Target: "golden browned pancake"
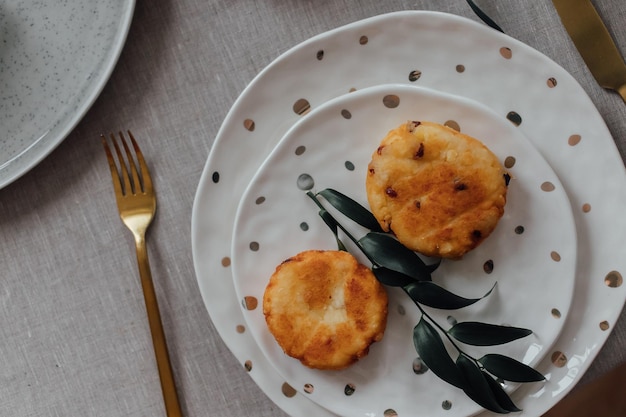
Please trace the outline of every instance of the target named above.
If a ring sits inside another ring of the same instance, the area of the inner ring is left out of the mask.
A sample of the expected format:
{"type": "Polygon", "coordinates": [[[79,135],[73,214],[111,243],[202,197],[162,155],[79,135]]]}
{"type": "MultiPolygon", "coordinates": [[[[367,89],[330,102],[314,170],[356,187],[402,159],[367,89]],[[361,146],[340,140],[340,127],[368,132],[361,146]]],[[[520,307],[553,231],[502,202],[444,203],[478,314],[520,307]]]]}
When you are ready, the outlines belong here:
{"type": "Polygon", "coordinates": [[[302,252],[288,259],[278,266],[271,277],[263,298],[263,310],[270,331],[286,354],[300,360],[306,366],[319,369],[343,369],[368,354],[371,343],[382,339],[386,325],[387,309],[387,294],[370,269],[359,263],[351,254],[341,251],[325,251],[312,250],[302,252]]]}
{"type": "Polygon", "coordinates": [[[371,210],[384,230],[393,232],[401,243],[411,249],[429,256],[452,258],[458,258],[477,246],[493,231],[504,212],[507,188],[507,174],[496,156],[480,141],[445,126],[430,122],[408,122],[388,133],[372,156],[365,185],[371,210]]]}

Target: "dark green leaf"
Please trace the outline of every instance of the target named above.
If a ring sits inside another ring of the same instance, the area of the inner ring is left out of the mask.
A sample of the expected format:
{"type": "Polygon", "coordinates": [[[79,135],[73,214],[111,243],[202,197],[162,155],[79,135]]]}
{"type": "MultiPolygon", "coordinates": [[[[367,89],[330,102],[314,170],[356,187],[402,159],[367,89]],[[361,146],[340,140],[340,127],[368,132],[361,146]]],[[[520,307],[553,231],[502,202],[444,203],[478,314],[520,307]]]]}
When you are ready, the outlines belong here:
{"type": "Polygon", "coordinates": [[[416,282],[414,278],[408,276],[400,272],[395,271],[382,267],[373,267],[372,270],[375,276],[379,282],[385,285],[395,287],[403,287],[411,283],[416,282]]]}
{"type": "Polygon", "coordinates": [[[431,370],[441,379],[459,388],[463,388],[464,384],[462,375],[450,357],[437,330],[422,317],[414,329],[413,334],[413,339],[416,350],[420,357],[428,367],[431,370]]]}
{"type": "Polygon", "coordinates": [[[427,264],[427,268],[428,272],[432,274],[432,273],[436,271],[441,264],[442,260],[443,259],[439,259],[438,261],[432,264],[428,265],[427,264]]]}
{"type": "Polygon", "coordinates": [[[357,242],[366,255],[378,266],[382,266],[391,270],[403,273],[418,280],[432,280],[426,264],[418,257],[416,253],[407,248],[389,234],[381,233],[369,232],[357,242]]]}
{"type": "Polygon", "coordinates": [[[503,326],[477,322],[461,322],[454,325],[448,332],[451,336],[464,343],[477,346],[487,346],[503,344],[529,335],[533,332],[531,330],[508,326],[503,326]]]}
{"type": "Polygon", "coordinates": [[[333,189],[328,188],[319,192],[318,195],[322,195],[330,204],[343,214],[360,225],[373,231],[382,232],[382,230],[378,222],[371,212],[361,205],[349,197],[333,189]]]}
{"type": "Polygon", "coordinates": [[[461,354],[457,359],[456,366],[467,382],[466,386],[462,388],[470,398],[483,407],[496,413],[507,414],[509,411],[502,407],[497,400],[488,382],[484,377],[483,373],[473,361],[461,354]]]}
{"type": "Polygon", "coordinates": [[[323,219],[326,224],[331,230],[336,236],[338,233],[338,225],[336,221],[332,215],[325,210],[323,209],[318,212],[319,216],[323,219]]]}
{"type": "Polygon", "coordinates": [[[413,281],[404,287],[405,292],[416,302],[430,307],[449,310],[458,309],[471,305],[490,294],[493,288],[481,298],[474,298],[470,299],[459,296],[449,291],[430,281],[413,281]]]}
{"type": "Polygon", "coordinates": [[[513,402],[509,396],[504,390],[500,384],[493,378],[489,375],[482,371],[483,376],[487,382],[499,405],[506,410],[512,412],[518,412],[522,410],[517,407],[513,402]]]}
{"type": "Polygon", "coordinates": [[[314,193],[310,191],[307,191],[306,194],[321,210],[322,210],[326,209],[324,207],[319,201],[314,193]]]}
{"type": "Polygon", "coordinates": [[[347,251],[345,246],[340,239],[338,233],[338,227],[336,219],[328,212],[323,209],[318,212],[320,216],[331,230],[335,236],[336,241],[338,246],[338,250],[347,251]]]}
{"type": "Polygon", "coordinates": [[[542,374],[531,367],[512,358],[498,354],[488,354],[479,359],[479,361],[487,371],[496,376],[505,380],[515,382],[534,382],[544,380],[545,378],[542,374]]]}

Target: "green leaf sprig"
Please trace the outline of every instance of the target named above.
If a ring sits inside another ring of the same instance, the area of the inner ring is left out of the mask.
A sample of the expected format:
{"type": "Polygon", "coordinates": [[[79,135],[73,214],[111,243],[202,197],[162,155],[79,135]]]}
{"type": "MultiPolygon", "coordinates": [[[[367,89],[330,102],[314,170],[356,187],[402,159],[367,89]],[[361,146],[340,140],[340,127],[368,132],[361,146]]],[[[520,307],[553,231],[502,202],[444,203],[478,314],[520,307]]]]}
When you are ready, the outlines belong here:
{"type": "Polygon", "coordinates": [[[310,191],[306,193],[319,208],[319,215],[334,234],[339,250],[347,251],[339,235],[340,230],[353,242],[372,264],[372,270],[378,281],[385,285],[402,288],[420,311],[421,317],[413,331],[414,346],[421,359],[432,372],[446,382],[464,391],[469,398],[490,411],[503,414],[520,411],[502,387],[496,378],[513,382],[540,382],[546,378],[533,368],[514,359],[500,354],[488,354],[476,359],[463,350],[457,342],[475,346],[490,346],[504,344],[530,335],[532,331],[528,329],[470,321],[456,323],[447,331],[430,316],[423,306],[447,310],[454,310],[469,306],[490,295],[496,284],[481,298],[466,298],[455,294],[433,282],[431,275],[438,267],[441,261],[428,265],[413,251],[407,248],[389,233],[384,232],[371,212],[355,201],[336,190],[328,188],[316,193],[310,191]],[[339,212],[370,231],[358,240],[327,211],[317,196],[322,197],[339,212]],[[441,335],[445,336],[458,354],[455,360],[449,354],[441,335]]]}

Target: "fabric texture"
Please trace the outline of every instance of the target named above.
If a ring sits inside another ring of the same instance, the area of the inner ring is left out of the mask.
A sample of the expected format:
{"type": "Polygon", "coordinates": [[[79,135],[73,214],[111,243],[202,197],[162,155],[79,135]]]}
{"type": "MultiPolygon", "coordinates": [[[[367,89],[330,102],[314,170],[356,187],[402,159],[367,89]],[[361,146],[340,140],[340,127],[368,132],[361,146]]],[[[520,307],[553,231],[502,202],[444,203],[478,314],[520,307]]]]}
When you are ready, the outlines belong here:
{"type": "MultiPolygon", "coordinates": [[[[286,414],[263,394],[218,336],[198,291],[191,253],[191,211],[198,182],[216,134],[231,105],[254,76],[286,50],[312,36],[345,24],[383,13],[402,10],[437,10],[461,15],[482,23],[465,1],[410,0],[273,0],[254,2],[239,0],[166,0],[155,2],[138,2],[127,42],[109,82],[84,118],[55,151],[17,181],[0,190],[0,394],[0,414],[15,417],[38,416],[164,416],[163,402],[137,270],[132,237],[119,219],[106,160],[98,135],[131,128],[150,164],[158,197],[157,215],[147,237],[152,271],[183,411],[186,416],[243,416],[274,417],[286,414]]],[[[626,158],[626,105],[618,95],[599,87],[573,45],[549,0],[536,0],[530,8],[527,2],[483,0],[475,2],[508,34],[545,54],[569,71],[584,88],[604,118],[622,156],[626,158]]],[[[626,314],[622,312],[620,321],[612,324],[612,334],[580,384],[587,383],[626,361],[626,314]]],[[[599,0],[594,2],[622,53],[626,56],[626,3],[622,0],[599,0]]]]}

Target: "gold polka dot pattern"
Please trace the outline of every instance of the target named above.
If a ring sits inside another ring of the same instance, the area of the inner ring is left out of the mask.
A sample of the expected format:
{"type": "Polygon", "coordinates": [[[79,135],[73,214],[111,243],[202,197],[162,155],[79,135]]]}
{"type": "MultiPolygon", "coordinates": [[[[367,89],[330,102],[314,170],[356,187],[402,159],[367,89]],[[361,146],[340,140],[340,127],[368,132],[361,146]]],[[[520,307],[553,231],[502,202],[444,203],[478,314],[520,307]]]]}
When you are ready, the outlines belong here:
{"type": "Polygon", "coordinates": [[[246,130],[253,132],[255,128],[255,122],[251,119],[245,119],[243,124],[246,130]]]}
{"type": "Polygon", "coordinates": [[[301,98],[296,101],[293,106],[293,110],[296,114],[300,115],[304,115],[308,113],[311,109],[311,106],[308,100],[301,98]]]}
{"type": "Polygon", "coordinates": [[[581,136],[577,134],[573,134],[575,135],[571,135],[568,139],[568,143],[570,146],[574,146],[578,145],[581,140],[581,136]]]}
{"type": "Polygon", "coordinates": [[[499,51],[501,56],[505,58],[506,59],[511,59],[512,57],[512,50],[508,47],[501,47],[499,51]]]}
{"type": "Polygon", "coordinates": [[[292,386],[285,382],[282,386],[281,388],[282,394],[289,398],[290,398],[294,397],[297,393],[297,392],[292,386]]]}
{"type": "MultiPolygon", "coordinates": [[[[623,283],[623,278],[621,273],[617,271],[610,271],[604,278],[604,284],[610,288],[619,288],[623,283]]],[[[299,99],[293,106],[293,111],[299,115],[306,115],[311,109],[311,104],[305,99],[299,99]]],[[[567,365],[567,358],[563,352],[555,351],[551,357],[552,363],[559,368],[567,365]]],[[[513,57],[513,51],[508,47],[504,46],[499,49],[499,54],[505,59],[510,61],[513,57]]],[[[573,134],[567,138],[567,145],[574,147],[581,143],[581,135],[573,134]]],[[[287,397],[294,397],[297,391],[285,382],[282,387],[283,394],[287,397]]],[[[254,132],[256,127],[255,121],[251,119],[244,119],[243,124],[244,128],[250,132],[254,132]]],[[[511,112],[506,116],[511,122],[517,125],[521,124],[521,118],[516,112],[511,112]]],[[[409,74],[409,81],[414,82],[422,78],[422,72],[418,70],[412,70],[409,74]]],[[[248,309],[256,308],[254,297],[244,297],[244,306],[248,309]],[[253,303],[249,298],[254,299],[253,303]]],[[[544,81],[548,88],[553,89],[558,85],[556,78],[551,77],[544,81]]],[[[609,322],[605,320],[596,324],[603,332],[610,328],[609,322]]],[[[541,190],[548,192],[554,190],[554,185],[549,183],[542,183],[541,190]]],[[[585,213],[591,213],[591,203],[585,203],[578,209],[585,213]]],[[[231,266],[231,261],[229,257],[222,257],[221,266],[226,268],[231,266]]],[[[515,157],[508,157],[504,164],[508,169],[515,164],[515,157]]],[[[314,58],[321,62],[325,57],[324,50],[319,49],[314,58]]],[[[360,36],[359,45],[367,45],[370,39],[366,36],[360,36]]],[[[555,318],[561,318],[561,312],[554,307],[550,314],[555,318]]],[[[485,264],[485,272],[489,269],[489,274],[493,269],[493,262],[488,260],[485,264]]],[[[560,255],[556,252],[551,252],[550,257],[556,262],[560,261],[560,255]]],[[[442,402],[442,408],[448,410],[453,406],[448,400],[442,402]]],[[[385,411],[385,417],[397,416],[394,410],[390,409],[385,411]]],[[[352,118],[349,110],[344,110],[341,115],[346,119],[352,118]]],[[[246,328],[242,325],[236,325],[237,333],[244,333],[246,328]]],[[[466,68],[462,65],[457,65],[455,70],[459,73],[463,73],[466,68]]],[[[213,175],[213,182],[218,183],[220,174],[216,171],[213,175]]],[[[252,368],[251,361],[246,361],[244,366],[249,372],[252,368]]],[[[350,91],[357,91],[353,87],[350,91]]],[[[522,231],[524,227],[518,226],[522,231]]]]}
{"type": "Polygon", "coordinates": [[[460,132],[461,130],[459,123],[453,120],[449,120],[445,122],[444,121],[444,125],[450,128],[456,130],[454,131],[460,132]]]}
{"type": "Polygon", "coordinates": [[[243,302],[243,306],[248,310],[255,310],[258,306],[258,300],[256,297],[250,296],[245,296],[243,302]]]}
{"type": "Polygon", "coordinates": [[[551,356],[551,360],[554,365],[559,368],[564,367],[567,363],[567,358],[563,352],[559,351],[554,351],[551,356]]]}
{"type": "Polygon", "coordinates": [[[604,281],[607,286],[611,288],[616,288],[621,286],[623,282],[623,278],[621,274],[617,271],[610,271],[606,276],[604,281]]]}
{"type": "Polygon", "coordinates": [[[386,95],[383,99],[383,104],[388,108],[392,109],[398,107],[400,103],[400,98],[396,95],[386,95]]]}

